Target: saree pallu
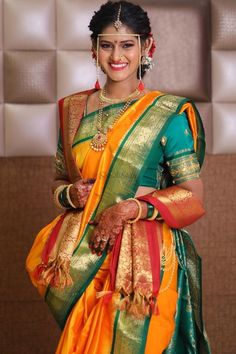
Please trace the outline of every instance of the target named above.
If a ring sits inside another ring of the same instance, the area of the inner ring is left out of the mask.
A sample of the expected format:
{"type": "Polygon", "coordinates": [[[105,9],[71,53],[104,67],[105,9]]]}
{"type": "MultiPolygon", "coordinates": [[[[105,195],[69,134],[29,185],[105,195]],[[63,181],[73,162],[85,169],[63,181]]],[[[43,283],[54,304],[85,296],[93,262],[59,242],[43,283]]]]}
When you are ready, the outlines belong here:
{"type": "MultiPolygon", "coordinates": [[[[110,279],[109,268],[111,256],[104,253],[101,257],[91,254],[88,243],[94,227],[87,223],[103,210],[119,201],[135,196],[141,177],[145,170],[149,154],[157,145],[163,129],[175,113],[186,111],[194,139],[195,149],[200,165],[203,161],[204,151],[204,138],[201,122],[194,105],[184,98],[162,94],[158,92],[151,92],[132,105],[116,123],[109,135],[108,144],[100,155],[91,150],[86,155],[80,172],[84,178],[94,178],[96,173],[96,181],[84,210],[76,244],[70,266],[70,275],[73,281],[71,286],[61,290],[49,286],[46,288],[36,282],[34,275],[35,268],[40,264],[43,250],[50,234],[58,223],[60,216],[42,230],[37,237],[27,260],[27,269],[33,283],[44,297],[55,318],[63,330],[57,352],[65,354],[73,353],[106,354],[115,353],[130,354],[134,353],[159,354],[210,353],[202,318],[201,301],[201,262],[186,231],[169,228],[165,222],[159,226],[164,245],[168,247],[174,242],[175,247],[174,262],[175,266],[171,269],[165,269],[161,273],[161,283],[157,299],[158,313],[140,319],[118,310],[114,307],[115,295],[110,302],[105,302],[103,298],[97,299],[96,294],[110,289],[110,279]],[[96,172],[93,167],[97,166],[96,172]]],[[[79,173],[70,164],[71,154],[66,157],[71,183],[79,173]]],[[[79,94],[72,97],[72,101],[79,103],[85,96],[79,94]]],[[[64,101],[61,116],[68,113],[68,104],[64,101]]],[[[156,154],[161,154],[161,150],[156,150],[156,154]]],[[[73,142],[68,139],[69,146],[73,142]]]]}

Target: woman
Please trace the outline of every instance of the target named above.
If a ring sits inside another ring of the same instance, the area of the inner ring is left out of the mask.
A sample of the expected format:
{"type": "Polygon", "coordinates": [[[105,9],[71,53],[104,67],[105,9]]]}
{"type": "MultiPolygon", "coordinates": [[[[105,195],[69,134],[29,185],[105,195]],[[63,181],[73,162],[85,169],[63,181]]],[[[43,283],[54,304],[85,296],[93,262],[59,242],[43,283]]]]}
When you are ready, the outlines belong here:
{"type": "Polygon", "coordinates": [[[150,69],[152,56],[155,46],[147,14],[140,7],[124,1],[112,2],[108,1],[95,13],[90,23],[93,56],[106,76],[105,88],[100,89],[98,79],[94,89],[69,96],[59,101],[60,119],[60,136],[56,158],[56,176],[53,188],[55,203],[66,210],[40,232],[27,259],[27,268],[32,281],[46,301],[63,331],[56,353],[120,353],[124,354],[137,353],[155,354],[164,353],[210,353],[209,347],[202,320],[201,303],[201,277],[200,262],[189,235],[181,228],[192,223],[204,214],[202,203],[202,183],[199,176],[204,154],[204,134],[201,121],[194,104],[184,98],[149,90],[143,86],[142,78],[146,70],[150,69]]]}

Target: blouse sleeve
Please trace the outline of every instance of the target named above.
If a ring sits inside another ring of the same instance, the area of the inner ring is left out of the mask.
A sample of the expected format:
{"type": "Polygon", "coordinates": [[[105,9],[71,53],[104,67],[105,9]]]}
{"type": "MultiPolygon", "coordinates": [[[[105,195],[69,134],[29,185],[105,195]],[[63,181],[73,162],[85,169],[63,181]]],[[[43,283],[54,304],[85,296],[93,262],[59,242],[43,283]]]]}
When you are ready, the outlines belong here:
{"type": "Polygon", "coordinates": [[[173,184],[179,184],[188,180],[199,178],[200,172],[200,168],[198,160],[196,154],[194,150],[194,144],[192,134],[188,122],[187,118],[184,112],[173,117],[162,137],[160,142],[162,146],[164,155],[165,162],[168,168],[169,172],[173,179],[173,184]]]}

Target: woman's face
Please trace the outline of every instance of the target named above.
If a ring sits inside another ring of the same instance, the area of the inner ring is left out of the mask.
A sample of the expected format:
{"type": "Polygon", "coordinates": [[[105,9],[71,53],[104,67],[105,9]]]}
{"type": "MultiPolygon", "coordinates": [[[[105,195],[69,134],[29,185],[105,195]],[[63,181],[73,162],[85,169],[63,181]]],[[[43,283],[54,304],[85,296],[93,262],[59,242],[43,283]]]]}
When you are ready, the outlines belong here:
{"type": "Polygon", "coordinates": [[[110,25],[104,30],[99,38],[98,59],[99,63],[103,70],[106,74],[109,79],[115,82],[127,81],[132,80],[137,81],[137,70],[139,66],[140,58],[140,46],[139,41],[137,36],[132,36],[132,31],[127,27],[123,25],[119,31],[117,32],[113,25],[110,25]]]}

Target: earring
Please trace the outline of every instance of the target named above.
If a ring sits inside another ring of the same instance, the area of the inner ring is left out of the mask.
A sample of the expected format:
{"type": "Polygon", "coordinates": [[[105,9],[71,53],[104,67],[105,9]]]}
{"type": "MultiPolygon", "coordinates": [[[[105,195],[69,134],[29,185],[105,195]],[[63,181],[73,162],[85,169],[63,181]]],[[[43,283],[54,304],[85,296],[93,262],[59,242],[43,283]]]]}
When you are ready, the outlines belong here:
{"type": "Polygon", "coordinates": [[[144,67],[145,72],[146,71],[150,71],[153,67],[154,65],[152,57],[148,55],[144,55],[143,57],[142,55],[141,61],[141,65],[145,66],[144,67]]]}
{"type": "Polygon", "coordinates": [[[99,38],[97,38],[97,51],[94,50],[94,48],[92,48],[92,56],[94,60],[95,58],[96,66],[96,76],[97,78],[95,84],[95,88],[96,90],[100,90],[101,88],[99,81],[100,76],[99,65],[98,56],[99,42],[99,38]]]}
{"type": "Polygon", "coordinates": [[[138,89],[141,93],[145,88],[144,82],[142,80],[142,72],[141,59],[142,61],[141,52],[141,43],[140,36],[138,36],[138,40],[140,52],[139,61],[138,76],[139,80],[138,89]]]}

